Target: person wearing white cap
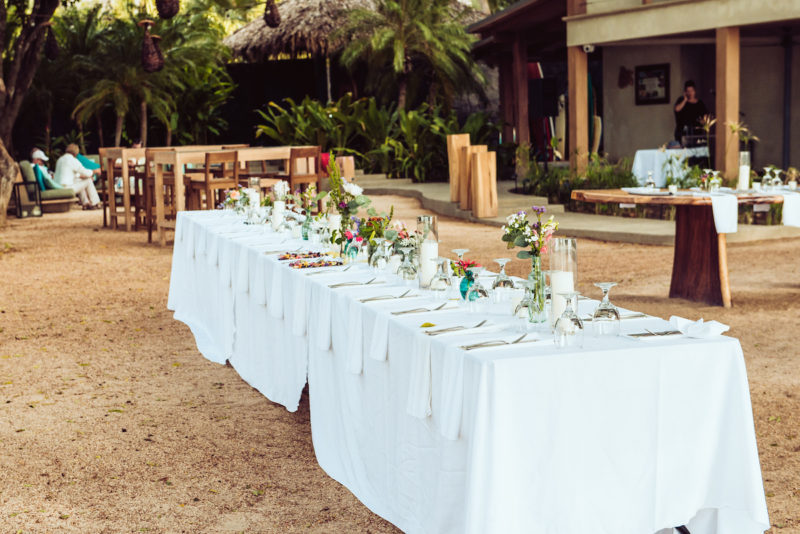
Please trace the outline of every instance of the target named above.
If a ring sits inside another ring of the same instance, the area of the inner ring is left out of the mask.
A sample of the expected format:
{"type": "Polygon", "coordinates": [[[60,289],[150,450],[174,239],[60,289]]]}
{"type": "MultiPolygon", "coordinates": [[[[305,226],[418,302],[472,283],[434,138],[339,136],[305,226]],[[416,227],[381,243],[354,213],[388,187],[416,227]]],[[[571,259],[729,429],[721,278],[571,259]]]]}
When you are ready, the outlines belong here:
{"type": "Polygon", "coordinates": [[[46,163],[49,159],[41,149],[35,147],[31,153],[31,159],[34,169],[34,173],[38,183],[40,190],[45,190],[46,186],[44,180],[45,177],[50,178],[52,174],[47,167],[46,163]]]}
{"type": "Polygon", "coordinates": [[[78,196],[81,203],[85,209],[99,209],[101,205],[99,196],[92,180],[93,174],[91,170],[85,168],[76,157],[79,152],[78,146],[74,144],[69,144],[66,148],[66,152],[56,161],[55,181],[64,187],[72,188],[78,196]]]}

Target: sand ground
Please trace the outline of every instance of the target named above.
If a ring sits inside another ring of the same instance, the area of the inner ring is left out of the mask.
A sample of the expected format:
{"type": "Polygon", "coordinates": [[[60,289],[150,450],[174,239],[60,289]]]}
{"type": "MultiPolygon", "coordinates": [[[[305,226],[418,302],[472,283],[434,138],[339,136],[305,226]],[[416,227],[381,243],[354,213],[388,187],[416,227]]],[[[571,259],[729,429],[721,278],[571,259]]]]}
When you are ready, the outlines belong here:
{"type": "MultiPolygon", "coordinates": [[[[206,361],[197,351],[191,333],[165,309],[172,249],[146,244],[146,235],[101,229],[99,212],[73,212],[23,220],[11,219],[0,235],[0,508],[0,532],[397,532],[394,527],[370,512],[344,488],[328,477],[316,463],[311,442],[307,396],[293,415],[244,384],[233,369],[206,361]]],[[[611,299],[622,306],[665,317],[676,314],[692,318],[716,319],[731,325],[731,335],[740,338],[746,358],[765,489],[774,532],[800,532],[800,351],[797,340],[800,317],[800,239],[729,246],[729,257],[734,307],[728,310],[667,298],[672,258],[672,248],[579,241],[581,291],[596,296],[593,281],[618,280],[611,299]]],[[[492,258],[507,256],[499,229],[447,219],[441,221],[442,250],[465,246],[473,250],[468,256],[493,269],[492,258]]],[[[420,209],[417,201],[394,197],[375,197],[377,206],[395,205],[398,218],[411,222],[420,209]]],[[[521,260],[515,260],[508,271],[523,276],[529,270],[521,260]]]]}

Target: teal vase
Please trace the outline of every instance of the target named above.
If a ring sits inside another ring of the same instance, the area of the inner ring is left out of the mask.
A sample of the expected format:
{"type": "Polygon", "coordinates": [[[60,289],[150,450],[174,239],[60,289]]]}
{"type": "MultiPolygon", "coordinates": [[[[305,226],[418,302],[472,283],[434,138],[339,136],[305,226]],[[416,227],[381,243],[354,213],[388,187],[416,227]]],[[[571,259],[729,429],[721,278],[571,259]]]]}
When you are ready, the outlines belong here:
{"type": "Polygon", "coordinates": [[[311,218],[310,214],[308,214],[301,228],[302,234],[302,239],[304,240],[308,240],[311,228],[311,218]]]}
{"type": "Polygon", "coordinates": [[[465,275],[462,279],[459,285],[460,294],[465,301],[468,292],[470,288],[474,282],[473,274],[471,271],[467,271],[465,275]]]}

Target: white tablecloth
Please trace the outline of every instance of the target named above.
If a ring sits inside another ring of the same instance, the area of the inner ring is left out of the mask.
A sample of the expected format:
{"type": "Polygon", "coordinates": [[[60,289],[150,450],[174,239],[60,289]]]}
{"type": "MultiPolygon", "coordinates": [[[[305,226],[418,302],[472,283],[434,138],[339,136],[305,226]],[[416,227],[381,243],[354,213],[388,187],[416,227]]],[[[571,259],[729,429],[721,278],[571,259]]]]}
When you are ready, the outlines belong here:
{"type": "MultiPolygon", "coordinates": [[[[215,362],[229,360],[245,380],[273,400],[295,411],[307,374],[314,448],[321,467],[375,512],[407,532],[532,533],[653,533],[685,523],[694,534],[762,533],[769,525],[757,453],[746,373],[739,341],[728,337],[700,340],[677,337],[643,342],[624,337],[598,340],[587,337],[587,349],[557,350],[550,341],[470,351],[458,348],[465,343],[516,338],[499,315],[471,314],[461,309],[396,316],[390,312],[436,304],[428,296],[360,304],[360,298],[387,294],[398,295],[407,289],[393,275],[378,275],[379,285],[331,289],[333,281],[374,279],[366,268],[315,276],[291,270],[264,250],[295,249],[302,244],[244,225],[222,212],[181,212],[178,218],[169,303],[177,318],[192,327],[201,353],[215,362]],[[497,327],[459,335],[425,336],[419,325],[427,320],[441,326],[477,323],[483,316],[497,327]]],[[[624,332],[671,328],[665,320],[650,318],[622,322],[624,332]]],[[[589,314],[596,302],[583,301],[580,312],[589,314]]]]}
{"type": "Polygon", "coordinates": [[[696,148],[667,149],[669,150],[654,149],[636,150],[632,166],[632,171],[640,184],[644,185],[649,171],[652,171],[656,186],[661,188],[666,187],[666,170],[665,165],[670,156],[674,157],[671,163],[673,174],[682,178],[685,174],[682,163],[686,158],[693,157],[708,157],[708,147],[694,147],[696,148]]]}

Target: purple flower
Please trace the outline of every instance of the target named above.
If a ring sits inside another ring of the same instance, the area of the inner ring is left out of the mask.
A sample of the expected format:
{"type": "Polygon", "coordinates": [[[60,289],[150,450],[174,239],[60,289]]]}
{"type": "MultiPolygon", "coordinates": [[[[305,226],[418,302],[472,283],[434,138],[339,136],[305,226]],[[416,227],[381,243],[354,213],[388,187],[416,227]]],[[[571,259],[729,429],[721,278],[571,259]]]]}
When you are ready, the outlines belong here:
{"type": "Polygon", "coordinates": [[[343,201],[341,201],[338,206],[340,210],[343,210],[347,208],[347,204],[343,201]]]}
{"type": "Polygon", "coordinates": [[[546,207],[544,206],[532,206],[532,210],[533,212],[538,214],[542,214],[546,212],[546,207]]]}

